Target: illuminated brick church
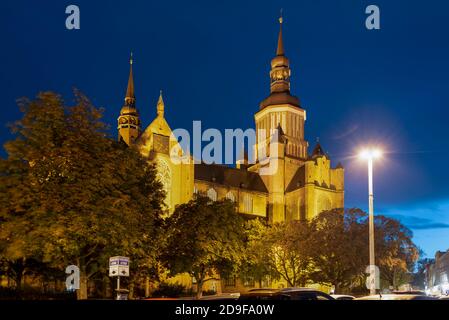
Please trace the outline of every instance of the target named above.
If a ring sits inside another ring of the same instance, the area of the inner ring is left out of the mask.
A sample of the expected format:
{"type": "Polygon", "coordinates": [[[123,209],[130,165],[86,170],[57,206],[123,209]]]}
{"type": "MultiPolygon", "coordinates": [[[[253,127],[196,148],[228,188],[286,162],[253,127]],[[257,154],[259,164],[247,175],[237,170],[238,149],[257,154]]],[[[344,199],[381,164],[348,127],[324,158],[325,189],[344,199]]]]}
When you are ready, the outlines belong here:
{"type": "Polygon", "coordinates": [[[157,116],[146,129],[142,130],[134,92],[132,68],[132,59],[125,102],[118,118],[118,138],[129,145],[135,144],[144,155],[157,164],[158,175],[167,193],[166,202],[169,212],[173,212],[176,205],[190,200],[195,193],[201,193],[215,200],[225,198],[235,201],[241,214],[262,217],[273,223],[288,220],[303,220],[312,218],[322,211],[334,208],[342,208],[344,204],[344,169],[340,164],[333,168],[329,157],[318,142],[310,154],[308,150],[309,144],[305,139],[304,130],[306,118],[306,112],[299,99],[290,93],[290,80],[291,70],[284,50],[282,32],[282,17],[275,57],[271,60],[270,83],[270,93],[260,104],[259,110],[255,112],[256,142],[255,150],[276,150],[278,155],[251,165],[244,159],[237,162],[235,167],[214,164],[172,163],[169,152],[174,148],[182,156],[187,154],[182,150],[173,134],[164,115],[165,105],[161,94],[157,103],[157,116]],[[260,175],[260,169],[271,164],[277,168],[276,173],[269,175],[260,175]],[[278,128],[279,135],[275,138],[273,132],[278,128]]]}

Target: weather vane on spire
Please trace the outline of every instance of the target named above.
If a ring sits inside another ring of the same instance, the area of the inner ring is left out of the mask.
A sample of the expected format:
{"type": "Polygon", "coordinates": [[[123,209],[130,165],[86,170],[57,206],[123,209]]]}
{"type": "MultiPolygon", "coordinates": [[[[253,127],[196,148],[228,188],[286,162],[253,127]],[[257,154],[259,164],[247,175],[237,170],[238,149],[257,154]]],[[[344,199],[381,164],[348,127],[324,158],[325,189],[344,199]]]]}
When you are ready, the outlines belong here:
{"type": "Polygon", "coordinates": [[[279,22],[281,25],[283,22],[283,10],[281,7],[280,11],[280,15],[279,22]]]}
{"type": "Polygon", "coordinates": [[[130,63],[132,66],[133,62],[133,53],[131,50],[130,57],[130,63]]]}

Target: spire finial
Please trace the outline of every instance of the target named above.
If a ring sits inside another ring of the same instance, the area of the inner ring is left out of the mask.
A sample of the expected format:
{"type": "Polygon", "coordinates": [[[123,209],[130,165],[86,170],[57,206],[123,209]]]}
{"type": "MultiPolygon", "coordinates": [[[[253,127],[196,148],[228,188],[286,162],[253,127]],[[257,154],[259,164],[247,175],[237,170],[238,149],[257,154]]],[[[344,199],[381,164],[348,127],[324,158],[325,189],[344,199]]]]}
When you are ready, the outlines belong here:
{"type": "Polygon", "coordinates": [[[128,84],[125,99],[125,103],[130,106],[134,107],[135,101],[134,86],[132,64],[133,66],[133,55],[131,51],[129,63],[130,63],[130,71],[129,73],[128,84]]]}
{"type": "Polygon", "coordinates": [[[284,48],[283,43],[282,30],[283,18],[282,9],[281,9],[279,21],[279,25],[280,27],[278,39],[278,44],[276,52],[277,57],[278,56],[283,56],[284,54],[284,48]]]}
{"type": "Polygon", "coordinates": [[[160,90],[160,95],[157,104],[157,112],[158,116],[159,116],[163,117],[164,115],[165,104],[164,103],[162,94],[162,90],[160,90]]]}

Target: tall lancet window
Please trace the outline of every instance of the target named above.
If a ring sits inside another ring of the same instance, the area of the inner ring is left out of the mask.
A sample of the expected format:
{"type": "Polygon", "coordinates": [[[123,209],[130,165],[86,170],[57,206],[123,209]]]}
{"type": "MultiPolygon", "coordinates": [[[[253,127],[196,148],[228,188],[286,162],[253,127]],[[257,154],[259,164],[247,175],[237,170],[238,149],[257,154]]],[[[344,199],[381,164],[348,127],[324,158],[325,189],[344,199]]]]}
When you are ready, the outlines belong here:
{"type": "Polygon", "coordinates": [[[248,213],[249,214],[253,212],[253,200],[251,196],[252,195],[246,194],[245,193],[243,202],[244,200],[243,206],[244,204],[244,213],[248,213]]]}
{"type": "Polygon", "coordinates": [[[233,192],[229,191],[226,195],[226,199],[230,200],[234,202],[235,202],[235,196],[233,192]]]}
{"type": "Polygon", "coordinates": [[[217,191],[216,193],[215,189],[211,188],[207,191],[207,196],[213,201],[217,201],[217,191]]]}

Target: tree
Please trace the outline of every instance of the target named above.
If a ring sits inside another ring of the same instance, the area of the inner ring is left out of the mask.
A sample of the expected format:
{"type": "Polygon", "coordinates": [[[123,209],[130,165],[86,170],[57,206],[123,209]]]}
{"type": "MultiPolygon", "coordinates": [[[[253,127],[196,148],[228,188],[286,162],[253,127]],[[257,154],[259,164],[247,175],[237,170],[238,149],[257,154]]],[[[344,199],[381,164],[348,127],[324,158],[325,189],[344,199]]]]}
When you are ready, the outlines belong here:
{"type": "Polygon", "coordinates": [[[379,266],[381,279],[396,290],[403,284],[409,283],[412,279],[411,276],[415,264],[419,257],[419,250],[412,240],[414,234],[406,227],[397,220],[380,215],[375,217],[375,236],[376,264],[379,266]]]}
{"type": "Polygon", "coordinates": [[[313,246],[312,257],[317,269],[312,273],[312,278],[315,282],[323,284],[332,284],[335,288],[335,292],[339,292],[344,289],[348,289],[358,276],[363,275],[366,265],[366,247],[364,222],[366,219],[366,214],[359,209],[352,209],[348,210],[338,209],[323,212],[311,221],[313,232],[311,244],[313,246]]]}
{"type": "Polygon", "coordinates": [[[304,221],[290,221],[288,222],[278,223],[267,229],[266,233],[261,240],[261,244],[264,249],[266,264],[267,263],[270,269],[278,278],[282,278],[287,281],[288,285],[292,287],[299,286],[305,286],[310,279],[311,272],[314,270],[313,262],[311,258],[310,244],[312,232],[310,224],[304,221]]]}
{"type": "Polygon", "coordinates": [[[245,239],[244,218],[236,212],[234,203],[228,200],[212,201],[206,197],[199,196],[185,204],[179,205],[171,216],[166,219],[166,237],[167,245],[162,256],[165,265],[169,270],[170,275],[174,275],[187,272],[197,280],[197,298],[201,298],[204,283],[216,274],[232,272],[242,261],[244,254],[244,243],[245,239]]]}
{"type": "MultiPolygon", "coordinates": [[[[423,290],[425,289],[427,284],[426,273],[428,265],[434,263],[434,259],[428,258],[422,258],[417,261],[415,268],[415,273],[413,274],[413,278],[412,283],[413,287],[418,289],[423,290]]],[[[420,252],[420,256],[424,255],[424,253],[420,252]]]]}
{"type": "Polygon", "coordinates": [[[107,261],[110,255],[128,255],[135,261],[152,261],[156,250],[154,240],[161,224],[162,206],[164,195],[161,184],[157,181],[155,168],[134,149],[110,139],[106,133],[106,125],[101,121],[102,110],[95,108],[84,95],[75,91],[76,105],[66,106],[60,96],[50,92],[40,94],[35,101],[22,100],[19,104],[24,115],[22,119],[14,124],[13,129],[16,139],[4,144],[9,158],[0,160],[0,206],[0,254],[9,261],[32,258],[58,268],[63,271],[68,264],[76,264],[80,269],[81,288],[78,292],[78,298],[87,299],[87,284],[90,277],[99,272],[106,273],[107,261]]]}
{"type": "Polygon", "coordinates": [[[252,278],[259,283],[259,287],[262,287],[262,281],[267,278],[272,279],[279,279],[279,274],[272,269],[267,259],[268,255],[266,249],[266,238],[270,227],[262,221],[258,219],[248,220],[245,226],[246,230],[246,242],[244,259],[238,271],[241,277],[252,278]]]}

